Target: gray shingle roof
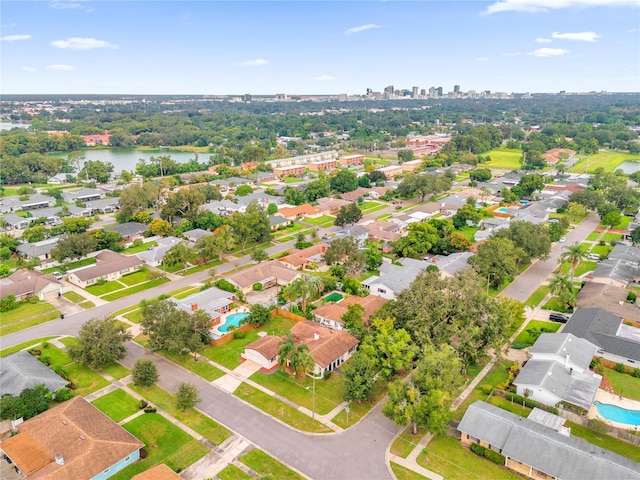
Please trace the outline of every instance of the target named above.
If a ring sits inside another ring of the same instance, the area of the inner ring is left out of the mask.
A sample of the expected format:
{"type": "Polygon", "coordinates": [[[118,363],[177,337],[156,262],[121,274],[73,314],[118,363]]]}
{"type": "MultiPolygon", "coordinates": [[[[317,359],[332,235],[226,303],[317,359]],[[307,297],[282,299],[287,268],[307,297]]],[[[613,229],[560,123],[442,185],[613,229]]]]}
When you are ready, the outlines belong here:
{"type": "Polygon", "coordinates": [[[610,479],[623,480],[640,480],[640,463],[631,460],[577,438],[563,435],[552,429],[484,402],[478,400],[469,407],[459,425],[458,430],[485,441],[501,449],[502,454],[528,465],[556,478],[590,480],[610,479]]]}
{"type": "Polygon", "coordinates": [[[104,228],[108,230],[117,232],[123,237],[140,234],[148,230],[147,225],[141,223],[135,222],[128,222],[116,225],[104,228]]]}
{"type": "Polygon", "coordinates": [[[636,263],[640,262],[640,247],[630,246],[618,243],[614,247],[607,257],[610,259],[621,259],[627,261],[636,263]]]}
{"type": "Polygon", "coordinates": [[[591,361],[596,350],[596,346],[585,340],[563,331],[562,333],[542,333],[531,348],[530,352],[532,356],[539,354],[556,354],[562,357],[569,355],[572,363],[584,369],[588,369],[591,361]]]}
{"type": "Polygon", "coordinates": [[[640,268],[637,264],[631,263],[622,259],[610,258],[599,262],[596,269],[593,274],[593,277],[600,277],[611,278],[626,283],[633,281],[635,279],[640,277],[640,268]]]}
{"type": "Polygon", "coordinates": [[[18,395],[24,390],[40,384],[46,385],[49,390],[53,392],[67,385],[69,383],[54,372],[26,351],[20,351],[0,359],[0,396],[7,394],[18,395]]]}
{"type": "Polygon", "coordinates": [[[38,242],[30,243],[24,243],[17,246],[16,249],[17,251],[22,253],[27,256],[32,257],[36,257],[42,255],[49,254],[54,247],[56,246],[59,240],[59,237],[55,237],[47,239],[38,242]]]}

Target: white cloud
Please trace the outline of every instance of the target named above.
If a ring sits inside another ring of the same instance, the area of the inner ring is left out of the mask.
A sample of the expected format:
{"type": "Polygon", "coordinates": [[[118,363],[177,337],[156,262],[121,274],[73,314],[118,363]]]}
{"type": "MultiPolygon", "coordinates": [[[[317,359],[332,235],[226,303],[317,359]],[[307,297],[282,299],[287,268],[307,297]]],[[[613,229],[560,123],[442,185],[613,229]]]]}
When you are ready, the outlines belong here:
{"type": "Polygon", "coordinates": [[[382,26],[381,25],[373,24],[367,24],[359,26],[350,28],[346,30],[345,29],[344,35],[348,35],[361,32],[372,29],[382,28],[382,26]]]}
{"type": "Polygon", "coordinates": [[[0,38],[0,40],[8,42],[20,41],[27,40],[31,39],[33,37],[30,35],[8,35],[0,38]]]}
{"type": "Polygon", "coordinates": [[[638,0],[501,0],[489,6],[484,12],[490,14],[510,11],[525,12],[546,12],[556,9],[578,7],[594,7],[601,6],[605,7],[626,6],[638,6],[638,0]]]}
{"type": "Polygon", "coordinates": [[[52,64],[54,65],[50,65],[46,68],[50,70],[63,71],[68,71],[75,70],[76,67],[68,65],[60,64],[52,64]]]}
{"type": "Polygon", "coordinates": [[[509,57],[521,56],[520,55],[522,54],[519,52],[505,52],[507,53],[503,53],[502,56],[509,57]]]}
{"type": "Polygon", "coordinates": [[[586,32],[566,33],[561,33],[555,32],[551,35],[554,39],[573,40],[577,41],[594,42],[601,36],[591,31],[586,32]]]}
{"type": "Polygon", "coordinates": [[[89,50],[99,48],[106,48],[117,49],[118,46],[109,42],[92,38],[75,37],[71,37],[64,40],[57,40],[50,43],[50,45],[61,49],[84,50],[89,50]]]}
{"type": "Polygon", "coordinates": [[[478,57],[474,59],[478,62],[486,62],[490,60],[490,57],[478,57]]]}
{"type": "Polygon", "coordinates": [[[36,72],[36,68],[28,66],[24,66],[20,69],[23,71],[28,72],[36,72]]]}
{"type": "Polygon", "coordinates": [[[553,41],[550,39],[546,38],[542,38],[538,37],[540,38],[536,38],[535,42],[538,43],[550,43],[553,41]]]}
{"type": "Polygon", "coordinates": [[[324,74],[314,78],[315,81],[322,82],[332,81],[336,78],[330,75],[328,75],[324,74]]]}
{"type": "Polygon", "coordinates": [[[49,4],[51,8],[58,10],[83,9],[88,12],[93,11],[93,8],[83,4],[82,0],[71,0],[69,1],[53,1],[49,4]]]}
{"type": "Polygon", "coordinates": [[[267,65],[270,63],[267,60],[263,59],[254,59],[252,60],[248,60],[241,63],[240,62],[240,66],[247,67],[255,67],[267,65]]]}
{"type": "Polygon", "coordinates": [[[563,55],[570,52],[564,49],[558,48],[541,48],[529,53],[529,55],[540,57],[546,57],[563,55]]]}

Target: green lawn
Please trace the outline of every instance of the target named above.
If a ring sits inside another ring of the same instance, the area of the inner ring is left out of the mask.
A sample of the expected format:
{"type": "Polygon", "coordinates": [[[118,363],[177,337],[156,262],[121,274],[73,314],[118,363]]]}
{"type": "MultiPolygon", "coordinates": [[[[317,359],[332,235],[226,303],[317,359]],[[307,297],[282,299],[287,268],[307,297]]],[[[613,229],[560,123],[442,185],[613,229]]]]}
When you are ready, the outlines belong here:
{"type": "Polygon", "coordinates": [[[321,433],[329,433],[333,431],[329,428],[301,412],[278,399],[271,396],[244,383],[243,383],[235,390],[234,395],[253,405],[268,414],[297,429],[308,432],[321,433]]]}
{"type": "Polygon", "coordinates": [[[548,286],[542,285],[530,296],[524,304],[530,307],[534,308],[543,300],[550,291],[548,286]]]}
{"type": "Polygon", "coordinates": [[[276,238],[283,236],[287,236],[292,234],[301,230],[304,230],[310,228],[307,226],[305,226],[298,223],[293,223],[291,227],[289,227],[283,228],[273,233],[273,236],[276,238]]]}
{"type": "Polygon", "coordinates": [[[93,264],[97,262],[96,258],[91,257],[93,258],[87,258],[65,264],[63,268],[62,269],[66,271],[72,270],[76,268],[93,264]]]}
{"type": "Polygon", "coordinates": [[[116,422],[120,422],[125,419],[133,415],[139,411],[139,401],[121,389],[117,389],[93,401],[92,404],[116,422]]]}
{"type": "Polygon", "coordinates": [[[535,320],[531,320],[527,325],[527,327],[517,336],[512,345],[512,348],[520,349],[525,348],[534,344],[536,340],[529,333],[534,329],[545,329],[545,331],[556,332],[560,328],[560,324],[542,321],[535,320]]]}
{"type": "Polygon", "coordinates": [[[474,241],[474,236],[478,229],[478,227],[472,226],[466,226],[458,230],[457,228],[455,231],[456,233],[460,233],[462,234],[469,240],[473,243],[474,241]]]}
{"type": "Polygon", "coordinates": [[[426,477],[421,475],[398,464],[391,461],[390,464],[392,470],[398,480],[426,480],[426,477]]]}
{"type": "Polygon", "coordinates": [[[600,239],[601,240],[607,242],[616,241],[620,241],[622,237],[620,234],[611,232],[605,232],[600,239]]]}
{"type": "Polygon", "coordinates": [[[148,276],[150,272],[148,269],[143,268],[136,272],[128,274],[124,276],[119,279],[120,282],[126,284],[124,285],[130,286],[138,284],[146,281],[148,276]]]}
{"type": "Polygon", "coordinates": [[[464,401],[453,413],[453,419],[459,421],[462,417],[470,404],[478,400],[486,400],[489,395],[482,390],[485,385],[495,387],[501,383],[505,382],[508,378],[508,373],[507,369],[511,366],[511,362],[504,360],[495,363],[484,378],[472,391],[464,401]]]}
{"type": "Polygon", "coordinates": [[[387,384],[379,380],[374,386],[372,397],[368,402],[351,402],[349,405],[349,410],[348,415],[345,409],[343,409],[330,421],[344,429],[346,429],[355,424],[363,418],[387,393],[387,384]]]}
{"type": "Polygon", "coordinates": [[[191,295],[200,291],[200,287],[184,287],[177,292],[179,293],[175,293],[171,296],[176,299],[183,299],[191,295]]]}
{"type": "Polygon", "coordinates": [[[127,248],[120,253],[126,254],[130,254],[130,255],[138,253],[140,253],[147,250],[151,247],[155,247],[159,244],[155,241],[151,241],[151,242],[144,243],[138,246],[132,246],[127,248]]]}
{"type": "Polygon", "coordinates": [[[252,477],[239,468],[232,464],[230,464],[217,474],[217,478],[220,480],[251,480],[252,477]]]}
{"type": "Polygon", "coordinates": [[[86,300],[85,297],[82,296],[74,291],[70,291],[62,295],[70,301],[74,303],[80,303],[86,300]]]}
{"type": "Polygon", "coordinates": [[[225,262],[219,260],[216,260],[200,265],[193,266],[187,269],[182,275],[188,275],[201,271],[207,270],[213,267],[220,265],[225,262]]]}
{"type": "Polygon", "coordinates": [[[448,480],[465,480],[476,479],[499,480],[518,480],[522,477],[506,468],[477,455],[461,445],[458,438],[446,436],[442,437],[436,437],[431,440],[422,454],[418,456],[417,463],[422,466],[443,476],[448,480]]]}
{"type": "Polygon", "coordinates": [[[601,258],[607,258],[613,247],[609,245],[595,245],[590,251],[590,253],[596,254],[600,255],[601,258]]]}
{"type": "Polygon", "coordinates": [[[158,414],[144,414],[123,425],[124,428],[145,444],[148,455],[145,459],[130,465],[111,478],[118,480],[125,480],[160,463],[164,463],[174,470],[182,470],[208,453],[208,448],[199,442],[158,414]]]}
{"type": "Polygon", "coordinates": [[[414,435],[412,426],[408,426],[393,442],[390,448],[390,453],[405,459],[414,449],[422,438],[427,432],[427,430],[421,427],[418,428],[418,433],[414,435]]]}
{"type": "Polygon", "coordinates": [[[69,356],[67,352],[61,349],[56,347],[49,343],[44,342],[36,348],[40,349],[41,353],[40,357],[47,357],[51,361],[51,365],[56,365],[65,366],[73,362],[73,359],[69,356]]]}
{"type": "MultiPolygon", "coordinates": [[[[38,317],[42,315],[53,311],[57,312],[54,307],[44,302],[33,303],[25,302],[27,303],[22,303],[16,308],[12,310],[4,312],[0,315],[0,325],[3,326],[8,325],[15,322],[19,322],[34,317],[38,317]]],[[[5,335],[9,333],[3,328],[2,334],[5,335]]]]}
{"type": "MultiPolygon", "coordinates": [[[[313,379],[306,377],[302,381],[281,370],[270,374],[259,372],[252,375],[250,379],[283,397],[297,404],[305,407],[311,410],[313,406],[313,379]]],[[[321,414],[326,414],[341,403],[344,397],[344,380],[342,376],[334,373],[328,380],[320,379],[315,381],[315,412],[321,414]]]]}
{"type": "Polygon", "coordinates": [[[124,315],[122,316],[127,319],[135,323],[140,323],[142,320],[142,310],[138,309],[124,315]]]}
{"type": "Polygon", "coordinates": [[[598,436],[586,427],[567,421],[565,425],[571,428],[571,434],[593,444],[605,449],[626,457],[640,463],[640,448],[634,445],[607,435],[598,436]]]}
{"type": "Polygon", "coordinates": [[[264,452],[256,448],[245,454],[239,457],[239,461],[246,465],[263,477],[267,477],[279,480],[302,480],[305,478],[300,475],[264,452]]]}
{"type": "Polygon", "coordinates": [[[589,173],[594,173],[596,169],[601,167],[608,172],[612,172],[624,161],[640,161],[640,155],[621,152],[613,150],[609,150],[604,152],[599,152],[596,154],[587,156],[583,155],[579,156],[580,160],[569,169],[570,172],[584,173],[585,169],[589,173]]]}
{"type": "Polygon", "coordinates": [[[159,265],[157,268],[161,270],[165,271],[169,273],[175,273],[184,269],[185,267],[183,263],[179,263],[174,265],[169,266],[165,265],[159,265]]]}
{"type": "Polygon", "coordinates": [[[219,445],[231,435],[231,432],[219,424],[209,417],[196,410],[192,409],[187,412],[175,409],[175,396],[157,386],[146,388],[137,387],[132,384],[130,387],[139,394],[154,405],[162,409],[195,431],[215,444],[219,445]]]}
{"type": "Polygon", "coordinates": [[[76,388],[74,392],[76,396],[85,396],[109,385],[109,382],[103,377],[92,370],[77,363],[73,363],[64,367],[66,373],[74,384],[76,388]]]}
{"type": "Polygon", "coordinates": [[[600,237],[602,234],[602,232],[593,231],[595,232],[591,232],[586,238],[587,241],[597,241],[600,237]]]}
{"type": "Polygon", "coordinates": [[[162,284],[170,282],[170,279],[166,278],[157,278],[154,280],[143,283],[134,286],[111,293],[102,297],[105,300],[110,301],[118,299],[138,292],[152,288],[162,284]]]}
{"type": "Polygon", "coordinates": [[[80,303],[77,305],[84,309],[89,309],[95,307],[95,303],[91,301],[85,301],[80,303]]]}
{"type": "Polygon", "coordinates": [[[623,374],[611,369],[605,368],[604,371],[604,376],[609,382],[617,395],[621,395],[628,398],[640,401],[640,379],[627,374],[623,374]]]}
{"type": "Polygon", "coordinates": [[[505,147],[500,147],[485,153],[485,155],[491,157],[491,161],[485,165],[493,169],[515,170],[521,167],[520,159],[522,158],[522,150],[518,149],[509,149],[505,147]]]}
{"type": "Polygon", "coordinates": [[[564,313],[571,313],[572,309],[568,308],[563,304],[559,302],[557,297],[553,296],[541,307],[544,310],[549,310],[564,313]]]}
{"type": "Polygon", "coordinates": [[[316,226],[325,226],[332,225],[335,220],[335,218],[330,216],[324,215],[317,218],[304,218],[303,222],[316,226]]]}
{"type": "Polygon", "coordinates": [[[115,362],[111,362],[110,364],[102,368],[102,371],[107,374],[116,379],[121,379],[131,374],[131,370],[130,370],[119,363],[115,362]]]}
{"type": "Polygon", "coordinates": [[[7,335],[25,329],[59,318],[59,313],[56,309],[55,311],[47,313],[34,317],[32,317],[27,320],[15,322],[11,324],[2,327],[2,335],[7,335]]]}
{"type": "Polygon", "coordinates": [[[101,296],[106,294],[112,292],[119,290],[125,287],[123,284],[118,281],[108,281],[108,282],[101,284],[92,285],[85,288],[86,291],[91,294],[97,296],[101,296]]]}
{"type": "Polygon", "coordinates": [[[294,183],[302,182],[303,180],[299,178],[293,177],[285,177],[284,180],[285,184],[294,183]]]}
{"type": "Polygon", "coordinates": [[[224,375],[224,372],[205,361],[197,360],[190,354],[179,355],[171,354],[164,352],[158,352],[175,363],[176,363],[196,374],[200,376],[208,381],[212,381],[224,375]]]}
{"type": "Polygon", "coordinates": [[[39,345],[40,344],[56,337],[50,336],[48,337],[43,337],[27,341],[17,345],[0,350],[0,358],[25,349],[30,347],[39,345]]]}

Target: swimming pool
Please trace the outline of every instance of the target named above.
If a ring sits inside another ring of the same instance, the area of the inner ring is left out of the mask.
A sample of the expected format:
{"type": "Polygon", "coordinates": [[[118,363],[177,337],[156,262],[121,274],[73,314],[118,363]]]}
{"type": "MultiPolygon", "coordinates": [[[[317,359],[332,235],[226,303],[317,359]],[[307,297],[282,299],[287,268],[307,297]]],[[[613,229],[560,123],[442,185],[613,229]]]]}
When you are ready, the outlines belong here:
{"type": "Polygon", "coordinates": [[[226,322],[222,325],[217,328],[221,332],[228,332],[231,327],[236,328],[240,325],[241,320],[245,318],[250,315],[247,313],[236,313],[226,316],[226,322]]]}
{"type": "Polygon", "coordinates": [[[497,209],[497,211],[502,213],[506,213],[508,212],[508,208],[506,207],[501,207],[497,209]]]}
{"type": "Polygon", "coordinates": [[[343,295],[337,292],[332,292],[323,299],[328,302],[332,301],[335,302],[342,300],[343,296],[343,295]]]}
{"type": "Polygon", "coordinates": [[[640,426],[640,410],[629,410],[610,404],[603,404],[597,401],[593,403],[596,407],[599,414],[605,418],[612,421],[630,425],[640,426]]]}

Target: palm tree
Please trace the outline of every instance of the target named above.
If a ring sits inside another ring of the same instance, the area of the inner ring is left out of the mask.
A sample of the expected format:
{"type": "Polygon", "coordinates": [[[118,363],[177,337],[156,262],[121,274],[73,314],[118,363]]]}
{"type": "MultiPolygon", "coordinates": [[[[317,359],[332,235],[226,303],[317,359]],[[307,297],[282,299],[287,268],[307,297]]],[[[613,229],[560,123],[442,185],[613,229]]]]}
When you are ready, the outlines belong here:
{"type": "Polygon", "coordinates": [[[301,343],[296,349],[290,360],[290,364],[293,374],[297,375],[301,379],[314,370],[315,362],[313,355],[309,351],[307,344],[301,343]]]}
{"type": "Polygon", "coordinates": [[[561,254],[561,260],[569,262],[571,265],[571,282],[574,278],[575,269],[580,262],[585,258],[586,254],[579,243],[576,242],[572,245],[562,247],[567,250],[561,254]]]}
{"type": "Polygon", "coordinates": [[[278,359],[279,366],[286,367],[290,362],[291,358],[295,353],[296,350],[294,341],[290,332],[286,338],[279,342],[278,359]]]}
{"type": "Polygon", "coordinates": [[[283,286],[280,291],[280,294],[284,300],[289,302],[289,312],[293,311],[292,310],[292,302],[299,297],[295,284],[291,282],[291,284],[283,286]]]}
{"type": "Polygon", "coordinates": [[[549,286],[551,293],[557,296],[559,301],[566,307],[575,307],[575,302],[576,292],[572,282],[567,275],[557,275],[549,282],[549,286]]]}

